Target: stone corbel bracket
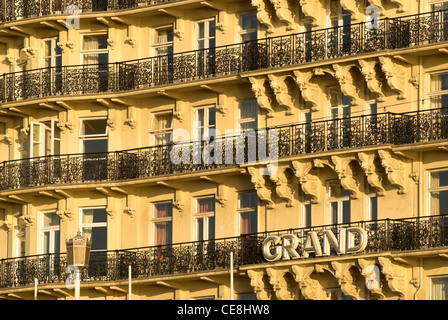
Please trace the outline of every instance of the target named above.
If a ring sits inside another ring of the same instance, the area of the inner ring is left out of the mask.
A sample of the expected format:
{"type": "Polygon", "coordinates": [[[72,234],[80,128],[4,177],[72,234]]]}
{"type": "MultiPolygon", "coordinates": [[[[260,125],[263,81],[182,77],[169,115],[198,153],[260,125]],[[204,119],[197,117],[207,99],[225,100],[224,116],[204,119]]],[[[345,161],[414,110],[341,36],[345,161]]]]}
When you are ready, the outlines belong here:
{"type": "Polygon", "coordinates": [[[385,75],[387,82],[391,89],[398,93],[398,99],[405,99],[405,93],[408,77],[406,77],[407,71],[407,67],[401,62],[391,57],[387,56],[381,56],[378,58],[381,64],[381,68],[385,75]]]}
{"type": "Polygon", "coordinates": [[[287,202],[286,206],[289,207],[293,207],[294,205],[294,191],[293,187],[289,184],[287,175],[286,174],[287,170],[292,170],[288,168],[283,169],[279,168],[277,168],[277,170],[273,173],[270,176],[271,181],[275,183],[276,192],[279,197],[286,200],[287,202]]]}
{"type": "Polygon", "coordinates": [[[301,93],[302,98],[305,102],[307,108],[309,108],[313,111],[318,111],[320,102],[319,100],[320,94],[322,91],[318,85],[314,83],[310,82],[311,78],[315,75],[312,70],[304,71],[298,70],[293,71],[294,75],[294,79],[301,93]]]}
{"type": "Polygon", "coordinates": [[[310,300],[318,300],[323,298],[319,293],[322,289],[320,284],[318,280],[312,279],[311,276],[315,271],[315,267],[312,265],[292,265],[291,269],[294,275],[294,277],[299,286],[301,293],[305,299],[310,300]]]}
{"type": "Polygon", "coordinates": [[[355,21],[360,21],[362,20],[362,16],[358,9],[360,6],[359,0],[340,0],[340,3],[342,7],[343,8],[351,13],[351,17],[352,21],[357,22],[355,21]]]}
{"type": "Polygon", "coordinates": [[[377,191],[378,196],[385,196],[385,190],[382,183],[383,179],[383,172],[376,163],[379,159],[376,153],[374,152],[369,153],[365,152],[359,152],[358,155],[359,162],[367,178],[369,185],[377,191]]]}
{"type": "Polygon", "coordinates": [[[398,187],[398,193],[403,194],[406,192],[406,179],[405,170],[406,168],[404,158],[397,156],[393,155],[391,151],[382,150],[378,150],[378,154],[381,160],[381,163],[384,169],[388,179],[391,184],[398,187]]]}
{"type": "Polygon", "coordinates": [[[294,284],[289,281],[285,276],[290,272],[288,268],[267,268],[266,271],[269,277],[269,281],[273,288],[275,295],[278,300],[297,300],[297,298],[293,288],[294,284]]]}
{"type": "Polygon", "coordinates": [[[350,165],[351,161],[357,161],[357,159],[353,156],[339,157],[341,156],[331,156],[331,160],[334,166],[333,169],[337,174],[343,188],[351,192],[351,198],[356,200],[359,196],[359,184],[356,180],[356,173],[350,165]]]}
{"type": "Polygon", "coordinates": [[[311,161],[304,161],[306,162],[298,161],[292,161],[292,165],[295,171],[295,175],[298,179],[301,186],[302,190],[306,195],[310,196],[312,203],[319,203],[321,199],[321,195],[322,183],[318,175],[317,169],[311,161]]]}
{"type": "Polygon", "coordinates": [[[366,81],[367,86],[372,93],[374,93],[378,101],[381,102],[385,101],[385,96],[382,89],[383,87],[382,76],[376,70],[376,66],[379,65],[378,61],[375,59],[359,59],[358,62],[360,66],[360,70],[364,77],[366,81]]]}
{"type": "Polygon", "coordinates": [[[267,187],[267,183],[265,177],[261,174],[260,173],[261,168],[249,167],[248,166],[247,170],[251,177],[251,181],[253,184],[257,192],[258,197],[263,201],[267,202],[267,209],[271,209],[275,208],[275,204],[273,200],[272,199],[272,194],[271,190],[267,187]]]}
{"type": "Polygon", "coordinates": [[[287,24],[287,26],[286,30],[295,30],[295,22],[293,12],[289,7],[288,1],[286,0],[270,0],[274,7],[275,11],[276,14],[279,19],[287,24]]]}
{"type": "MultiPolygon", "coordinates": [[[[371,259],[360,258],[357,261],[358,266],[360,270],[361,274],[364,278],[366,282],[368,281],[372,282],[371,277],[375,278],[377,276],[381,279],[379,274],[377,275],[373,274],[374,270],[375,269],[371,268],[372,270],[368,270],[369,266],[373,266],[377,265],[377,262],[375,258],[371,259]]],[[[378,295],[379,299],[385,299],[385,295],[383,292],[383,284],[381,280],[380,280],[378,284],[374,285],[373,284],[369,287],[367,287],[370,292],[376,295],[378,295]]],[[[378,267],[377,271],[378,270],[380,272],[378,267]]]]}
{"type": "Polygon", "coordinates": [[[265,272],[264,270],[247,270],[247,275],[249,276],[250,280],[250,284],[254,289],[255,294],[256,293],[258,301],[259,300],[272,300],[275,294],[274,291],[268,282],[268,277],[265,272]]]}
{"type": "Polygon", "coordinates": [[[28,227],[29,226],[33,226],[35,222],[36,219],[33,208],[31,203],[26,203],[28,204],[22,204],[22,214],[19,219],[21,223],[28,227]]]}
{"type": "Polygon", "coordinates": [[[184,192],[178,189],[176,189],[174,193],[174,198],[173,205],[180,213],[184,212],[185,208],[185,201],[184,192]]]}
{"type": "Polygon", "coordinates": [[[408,267],[396,262],[390,257],[382,257],[378,257],[378,261],[381,266],[381,271],[385,276],[389,289],[393,292],[398,294],[401,299],[405,299],[409,298],[408,293],[408,285],[409,281],[407,275],[408,267]]]}
{"type": "Polygon", "coordinates": [[[332,66],[335,72],[334,73],[335,78],[337,79],[340,85],[341,90],[343,94],[351,98],[351,106],[357,106],[360,104],[359,99],[359,86],[356,79],[351,72],[351,67],[359,67],[353,63],[347,63],[345,64],[333,64],[332,66]]]}
{"type": "Polygon", "coordinates": [[[260,77],[249,77],[249,81],[251,82],[252,86],[252,90],[254,93],[257,100],[258,104],[261,108],[266,110],[268,114],[266,115],[269,117],[274,117],[274,111],[272,107],[272,100],[271,94],[267,92],[267,90],[265,86],[265,82],[267,81],[266,77],[262,76],[260,77]]]}
{"type": "Polygon", "coordinates": [[[361,287],[357,283],[357,279],[353,275],[350,268],[354,266],[358,267],[354,261],[350,262],[346,262],[332,261],[331,265],[334,270],[334,275],[338,282],[344,295],[352,297],[355,300],[361,300],[365,299],[364,290],[361,290],[361,287]]]}
{"type": "Polygon", "coordinates": [[[391,0],[391,3],[395,4],[398,7],[397,12],[401,13],[406,11],[405,8],[406,2],[409,6],[409,2],[408,2],[405,0],[391,0]]]}
{"type": "Polygon", "coordinates": [[[301,7],[303,13],[305,17],[307,17],[311,18],[313,26],[315,27],[319,27],[322,22],[323,18],[323,13],[327,11],[326,10],[322,4],[320,0],[299,0],[299,3],[301,7]]]}
{"type": "Polygon", "coordinates": [[[272,23],[272,15],[265,2],[264,1],[266,0],[251,0],[251,5],[257,9],[257,18],[259,22],[267,27],[267,31],[268,33],[272,33],[274,31],[274,27],[272,23]]]}
{"type": "Polygon", "coordinates": [[[294,99],[290,93],[287,83],[285,82],[286,78],[290,77],[290,75],[286,75],[268,74],[268,78],[270,82],[270,85],[274,93],[277,103],[281,106],[287,109],[286,114],[289,115],[294,115],[293,108],[295,103],[294,99]]]}
{"type": "Polygon", "coordinates": [[[216,200],[223,208],[226,207],[228,201],[229,195],[229,187],[221,183],[219,183],[217,187],[217,193],[216,200]]]}

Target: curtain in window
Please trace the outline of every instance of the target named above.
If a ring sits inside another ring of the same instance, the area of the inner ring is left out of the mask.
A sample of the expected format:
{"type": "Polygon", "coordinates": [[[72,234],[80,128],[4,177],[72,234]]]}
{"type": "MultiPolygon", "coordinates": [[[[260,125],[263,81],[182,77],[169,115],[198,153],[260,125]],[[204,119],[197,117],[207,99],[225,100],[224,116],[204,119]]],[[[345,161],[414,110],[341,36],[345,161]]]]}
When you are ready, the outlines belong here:
{"type": "Polygon", "coordinates": [[[435,300],[447,300],[448,298],[448,278],[440,278],[436,279],[432,279],[432,299],[435,300]]]}
{"type": "Polygon", "coordinates": [[[214,211],[214,198],[205,198],[203,199],[198,199],[199,209],[199,213],[212,212],[214,211]]]}
{"type": "Polygon", "coordinates": [[[157,240],[157,245],[165,245],[166,243],[166,222],[158,222],[160,223],[156,223],[156,227],[157,237],[156,242],[157,240]]]}

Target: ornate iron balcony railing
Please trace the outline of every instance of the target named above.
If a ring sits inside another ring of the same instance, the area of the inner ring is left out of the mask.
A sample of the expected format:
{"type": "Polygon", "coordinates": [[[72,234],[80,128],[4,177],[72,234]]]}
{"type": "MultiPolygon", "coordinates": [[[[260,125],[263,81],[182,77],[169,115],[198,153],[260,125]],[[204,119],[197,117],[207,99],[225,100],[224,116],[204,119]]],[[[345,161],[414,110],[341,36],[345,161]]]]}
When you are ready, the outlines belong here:
{"type": "Polygon", "coordinates": [[[289,66],[388,49],[398,49],[448,41],[448,10],[444,10],[400,18],[378,20],[377,28],[369,27],[369,24],[361,23],[246,42],[242,43],[123,62],[95,65],[63,66],[3,74],[0,79],[0,102],[9,102],[46,97],[121,92],[204,79],[240,74],[249,71],[289,66]]]}
{"type": "MultiPolygon", "coordinates": [[[[167,275],[185,274],[196,272],[215,270],[228,270],[230,266],[230,252],[234,252],[234,267],[254,265],[266,262],[262,254],[262,243],[265,238],[272,235],[293,234],[299,238],[298,252],[304,248],[306,238],[308,231],[315,231],[321,244],[324,230],[330,229],[338,238],[338,229],[349,227],[356,227],[363,228],[367,234],[367,245],[363,253],[400,252],[412,250],[422,250],[436,248],[446,248],[448,244],[448,215],[425,217],[356,222],[351,223],[274,231],[227,238],[130,249],[109,251],[91,252],[89,265],[82,275],[82,281],[116,281],[128,279],[128,266],[132,265],[132,276],[135,280],[167,275]]],[[[68,275],[66,254],[48,254],[4,259],[0,259],[0,288],[7,288],[33,286],[35,277],[40,285],[56,283],[64,284],[68,275]]],[[[333,250],[332,255],[338,254],[333,250]]]]}
{"type": "Polygon", "coordinates": [[[448,108],[402,113],[385,113],[288,125],[286,126],[249,131],[244,135],[216,137],[212,140],[186,142],[135,149],[103,153],[56,155],[25,159],[0,162],[0,190],[17,189],[50,185],[57,185],[142,179],[167,175],[234,167],[243,164],[252,164],[319,152],[389,144],[402,145],[443,140],[448,138],[448,108]]]}
{"type": "Polygon", "coordinates": [[[177,1],[179,0],[0,0],[0,22],[5,22],[14,21],[27,18],[32,18],[52,15],[71,14],[75,11],[75,13],[96,12],[101,12],[135,8],[152,5],[177,1]]]}

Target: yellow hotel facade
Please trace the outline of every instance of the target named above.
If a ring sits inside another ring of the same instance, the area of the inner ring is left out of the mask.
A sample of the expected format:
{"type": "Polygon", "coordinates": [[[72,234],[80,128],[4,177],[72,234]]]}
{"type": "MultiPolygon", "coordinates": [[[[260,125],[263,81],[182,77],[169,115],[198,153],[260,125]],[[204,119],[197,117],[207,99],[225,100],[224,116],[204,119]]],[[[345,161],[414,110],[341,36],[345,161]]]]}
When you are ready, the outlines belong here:
{"type": "Polygon", "coordinates": [[[70,275],[65,242],[79,232],[91,240],[90,262],[81,275],[80,299],[144,300],[237,299],[281,300],[388,299],[420,300],[448,298],[448,65],[448,1],[414,0],[99,0],[0,0],[0,299],[75,299],[74,292],[66,283],[70,275]]]}

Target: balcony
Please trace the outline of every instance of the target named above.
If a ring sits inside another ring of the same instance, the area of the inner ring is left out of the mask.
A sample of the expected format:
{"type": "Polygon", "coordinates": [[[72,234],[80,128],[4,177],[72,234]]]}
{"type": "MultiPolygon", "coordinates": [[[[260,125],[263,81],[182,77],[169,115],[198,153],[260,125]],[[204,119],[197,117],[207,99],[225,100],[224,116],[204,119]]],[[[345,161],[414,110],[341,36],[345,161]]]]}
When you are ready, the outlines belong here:
{"type": "MultiPolygon", "coordinates": [[[[182,275],[215,270],[230,270],[230,252],[234,252],[234,267],[240,267],[267,263],[262,253],[262,244],[264,239],[269,236],[276,236],[284,234],[294,234],[299,240],[297,252],[304,248],[308,232],[314,231],[322,244],[324,230],[338,230],[342,228],[357,227],[366,230],[367,245],[363,251],[355,254],[348,254],[347,257],[363,254],[380,254],[386,252],[406,252],[433,249],[446,249],[448,245],[448,215],[438,216],[356,222],[351,223],[274,231],[220,239],[120,250],[95,252],[91,253],[89,266],[82,274],[82,281],[119,281],[128,279],[128,265],[132,266],[132,279],[149,279],[167,275],[182,275]]],[[[36,277],[39,284],[65,284],[67,264],[66,253],[56,254],[39,255],[4,259],[0,259],[0,288],[32,287],[36,277]]],[[[318,258],[312,252],[308,258],[318,258]]],[[[332,250],[331,256],[337,255],[336,251],[332,250]]]]}
{"type": "Polygon", "coordinates": [[[387,145],[407,145],[440,141],[448,138],[448,108],[402,113],[385,113],[296,124],[280,127],[261,129],[257,131],[247,131],[245,135],[225,136],[215,137],[214,140],[185,142],[128,150],[94,154],[78,154],[56,155],[0,162],[0,190],[10,190],[54,185],[81,184],[92,182],[108,182],[140,179],[234,167],[244,164],[255,164],[265,161],[271,161],[328,151],[347,150],[363,147],[387,145]]]}
{"type": "Polygon", "coordinates": [[[0,21],[4,23],[5,22],[14,21],[28,18],[32,18],[44,16],[70,14],[66,11],[74,10],[75,6],[79,13],[92,12],[103,12],[116,10],[129,9],[177,1],[175,0],[17,0],[13,1],[3,0],[0,3],[0,21]]]}
{"type": "Polygon", "coordinates": [[[82,95],[87,94],[116,93],[148,88],[158,87],[171,84],[243,74],[250,71],[295,66],[307,63],[387,50],[400,49],[444,42],[448,40],[448,10],[444,10],[399,18],[379,20],[377,28],[369,27],[369,24],[361,23],[344,26],[257,40],[236,44],[129,61],[97,65],[62,66],[50,68],[44,68],[12,73],[3,74],[0,79],[0,101],[4,103],[49,97],[82,95]]]}

